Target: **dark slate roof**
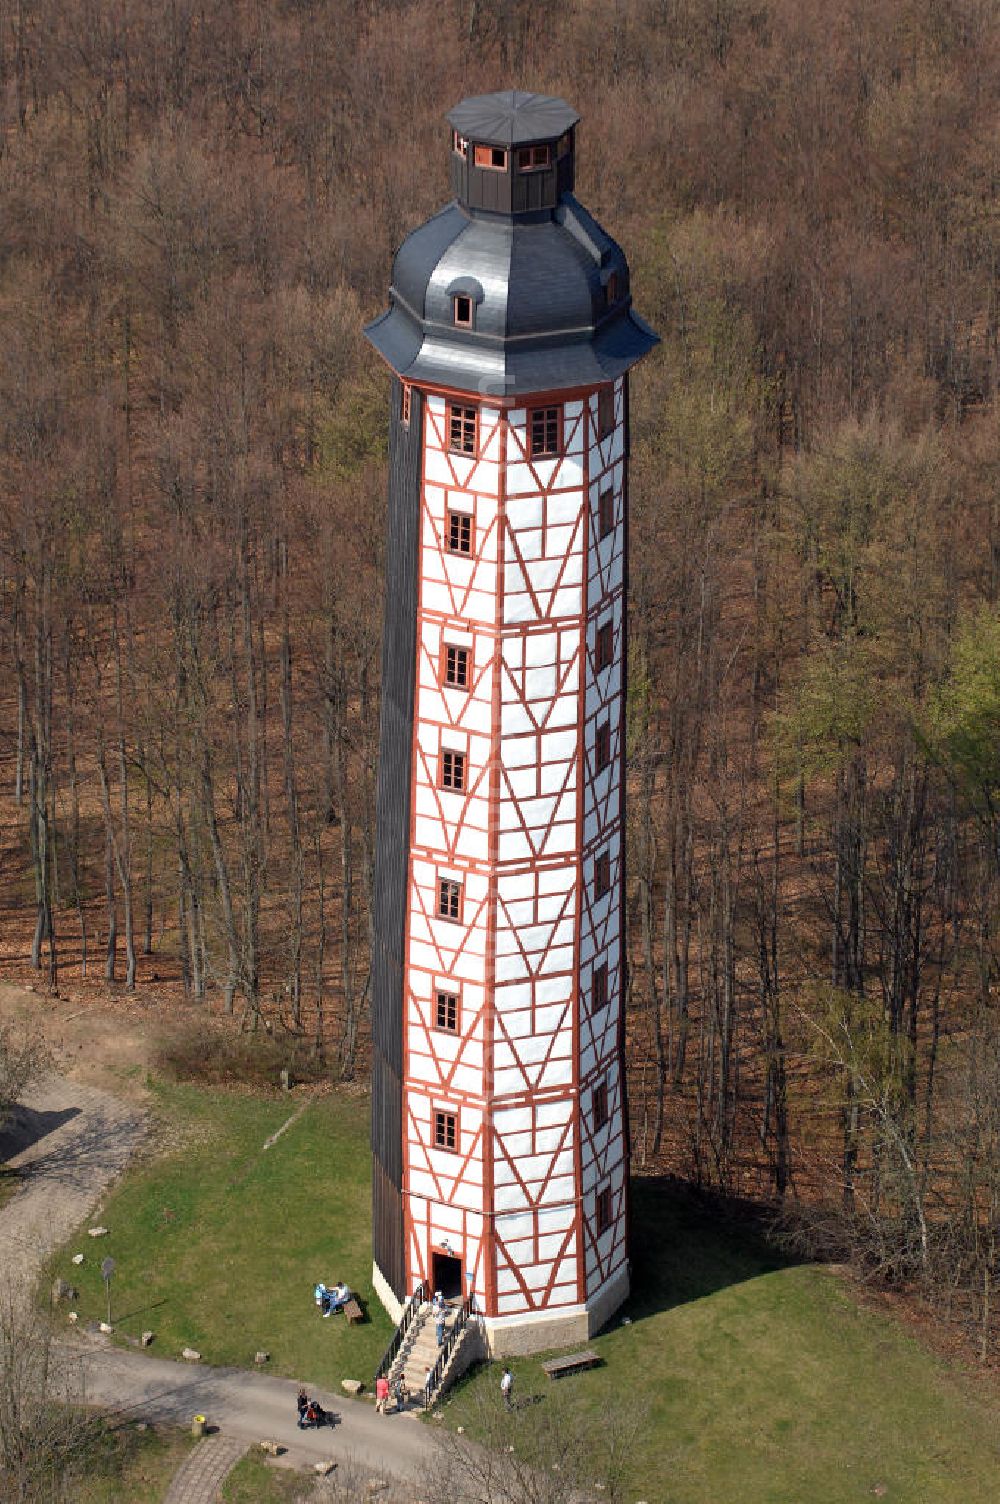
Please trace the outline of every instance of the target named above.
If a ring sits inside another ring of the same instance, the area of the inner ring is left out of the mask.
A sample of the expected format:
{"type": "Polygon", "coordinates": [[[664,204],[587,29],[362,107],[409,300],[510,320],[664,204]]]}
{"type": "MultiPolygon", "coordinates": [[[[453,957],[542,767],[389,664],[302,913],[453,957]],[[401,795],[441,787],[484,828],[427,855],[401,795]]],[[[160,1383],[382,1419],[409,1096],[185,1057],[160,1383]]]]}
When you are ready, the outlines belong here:
{"type": "Polygon", "coordinates": [[[620,248],[572,196],[566,193],[555,211],[528,216],[473,214],[454,201],[409,236],[395,257],[389,310],[366,328],[366,336],[401,377],[483,395],[515,397],[533,392],[604,383],[623,373],[658,342],[658,337],[632,309],[626,260],[620,248]],[[475,329],[454,327],[452,297],[457,291],[473,291],[476,299],[475,329]],[[617,277],[618,298],[609,310],[604,290],[612,273],[617,277]]]}
{"type": "Polygon", "coordinates": [[[506,146],[555,140],[579,121],[579,115],[560,98],[512,90],[465,99],[450,111],[446,118],[463,137],[476,142],[506,146]]]}

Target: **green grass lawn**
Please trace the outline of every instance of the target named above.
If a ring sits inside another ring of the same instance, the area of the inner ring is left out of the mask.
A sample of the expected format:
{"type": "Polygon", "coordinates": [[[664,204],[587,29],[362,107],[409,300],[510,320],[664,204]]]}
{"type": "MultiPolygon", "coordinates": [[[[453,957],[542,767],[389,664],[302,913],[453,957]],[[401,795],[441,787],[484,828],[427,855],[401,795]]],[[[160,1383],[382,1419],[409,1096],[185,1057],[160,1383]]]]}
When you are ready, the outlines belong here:
{"type": "Polygon", "coordinates": [[[221,1490],[222,1504],[294,1504],[310,1491],[313,1482],[290,1470],[278,1468],[265,1462],[262,1457],[251,1453],[242,1459],[226,1479],[221,1490]]]}
{"type": "Polygon", "coordinates": [[[250,1365],[258,1348],[271,1352],[270,1369],[316,1385],[338,1386],[344,1376],[369,1380],[393,1329],[371,1290],[368,1098],[340,1093],[315,1099],[267,1151],[262,1145],[296,1111],[296,1098],[231,1093],[156,1082],[154,1089],[158,1125],[152,1141],[178,1145],[132,1170],[99,1211],[110,1235],[95,1242],[82,1228],[54,1263],[53,1271],[78,1288],[80,1320],[103,1319],[105,1310],[99,1263],[110,1254],[117,1264],[111,1292],[117,1336],[154,1330],[156,1355],[177,1356],[185,1345],[197,1349],[207,1363],[250,1365]],[[323,1321],[312,1300],[314,1280],[344,1279],[359,1293],[371,1319],[353,1328],[339,1315],[323,1321]],[[86,1256],[82,1267],[69,1262],[77,1250],[86,1256]]]}
{"type": "MultiPolygon", "coordinates": [[[[891,1504],[991,1504],[1000,1496],[1000,1463],[996,1409],[976,1398],[968,1382],[942,1365],[892,1321],[859,1307],[839,1278],[814,1266],[784,1266],[746,1224],[723,1227],[669,1186],[647,1181],[635,1185],[636,1294],[608,1331],[594,1342],[605,1366],[551,1383],[542,1375],[539,1359],[514,1361],[515,1391],[522,1401],[541,1395],[540,1405],[569,1405],[589,1417],[598,1435],[610,1417],[646,1412],[635,1439],[630,1477],[635,1497],[662,1504],[844,1504],[880,1496],[891,1504]]],[[[475,1430],[482,1388],[499,1384],[498,1364],[469,1377],[446,1409],[448,1422],[475,1430]]],[[[512,1422],[512,1441],[535,1407],[529,1404],[512,1422]]]]}
{"type": "Polygon", "coordinates": [[[164,1498],[172,1478],[194,1444],[191,1437],[175,1430],[138,1432],[132,1425],[108,1429],[82,1477],[73,1483],[73,1504],[117,1504],[121,1501],[141,1501],[145,1504],[157,1504],[164,1498]]]}
{"type": "MultiPolygon", "coordinates": [[[[643,1417],[631,1454],[631,1497],[657,1504],[846,1504],[876,1497],[896,1504],[992,1504],[1000,1495],[996,1405],[977,1397],[969,1381],[936,1359],[889,1319],[861,1309],[842,1280],[814,1266],[786,1264],[745,1218],[703,1209],[669,1182],[637,1181],[634,1200],[635,1295],[612,1327],[595,1341],[605,1366],[551,1385],[534,1359],[515,1363],[518,1398],[543,1397],[513,1417],[513,1435],[558,1404],[585,1418],[598,1437],[617,1414],[643,1417]]],[[[257,1347],[270,1350],[272,1370],[334,1388],[347,1376],[369,1380],[392,1328],[370,1288],[368,1101],[338,1093],[314,1100],[269,1150],[262,1145],[294,1112],[297,1100],[157,1083],[154,1090],[161,1126],[159,1156],[134,1168],[100,1211],[111,1236],[94,1243],[81,1230],[52,1268],[80,1289],[78,1308],[86,1320],[104,1314],[98,1264],[109,1253],[117,1260],[113,1308],[119,1332],[156,1331],[155,1353],[170,1356],[191,1345],[209,1362],[250,1365],[257,1347]],[[372,1320],[357,1328],[319,1317],[311,1300],[315,1278],[343,1278],[362,1293],[372,1320]],[[78,1247],[87,1257],[79,1270],[68,1261],[78,1247]]],[[[477,1391],[493,1392],[500,1374],[495,1364],[466,1379],[445,1409],[449,1423],[476,1428],[477,1391]]],[[[231,1483],[251,1499],[262,1475],[255,1459],[231,1483]]]]}

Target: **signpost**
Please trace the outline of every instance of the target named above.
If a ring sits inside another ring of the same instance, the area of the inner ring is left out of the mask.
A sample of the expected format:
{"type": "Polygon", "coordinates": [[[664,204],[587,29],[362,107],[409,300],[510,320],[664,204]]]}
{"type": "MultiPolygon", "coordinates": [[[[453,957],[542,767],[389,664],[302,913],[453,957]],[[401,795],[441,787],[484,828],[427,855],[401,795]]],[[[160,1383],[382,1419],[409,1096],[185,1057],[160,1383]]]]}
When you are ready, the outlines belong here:
{"type": "Polygon", "coordinates": [[[111,1289],[111,1281],[116,1269],[115,1259],[106,1256],[101,1265],[101,1274],[105,1284],[107,1300],[107,1323],[110,1328],[112,1324],[111,1289]]]}

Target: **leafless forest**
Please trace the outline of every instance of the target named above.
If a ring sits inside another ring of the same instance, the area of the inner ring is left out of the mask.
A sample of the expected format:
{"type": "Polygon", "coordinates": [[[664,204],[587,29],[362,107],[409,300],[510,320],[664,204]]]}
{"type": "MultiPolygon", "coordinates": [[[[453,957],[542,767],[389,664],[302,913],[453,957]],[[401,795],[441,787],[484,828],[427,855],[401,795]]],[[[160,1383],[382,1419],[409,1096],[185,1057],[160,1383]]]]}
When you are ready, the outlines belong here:
{"type": "Polygon", "coordinates": [[[1000,431],[997,420],[1000,7],[996,0],[563,0],[0,0],[0,796],[2,943],[8,974],[145,991],[166,1010],[179,995],[318,1046],[336,1074],[365,1069],[388,383],[358,331],[383,302],[393,247],[447,196],[444,110],[463,95],[515,84],[563,95],[582,111],[580,196],[618,236],[632,261],[637,302],[664,340],[634,381],[629,739],[630,1066],[634,1164],[784,1205],[799,1238],[916,1288],[989,1343],[1000,1227],[1000,431]]]}

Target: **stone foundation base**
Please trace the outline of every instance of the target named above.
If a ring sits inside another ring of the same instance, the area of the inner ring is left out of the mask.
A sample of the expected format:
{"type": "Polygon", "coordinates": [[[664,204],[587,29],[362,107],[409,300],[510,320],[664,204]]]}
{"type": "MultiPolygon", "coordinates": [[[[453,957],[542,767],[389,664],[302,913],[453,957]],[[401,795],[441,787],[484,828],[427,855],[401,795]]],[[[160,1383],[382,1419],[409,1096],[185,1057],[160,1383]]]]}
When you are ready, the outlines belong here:
{"type": "Polygon", "coordinates": [[[394,1324],[398,1324],[402,1314],[404,1303],[398,1300],[392,1290],[391,1286],[382,1273],[377,1263],[373,1261],[372,1272],[373,1289],[394,1324]]]}
{"type": "Polygon", "coordinates": [[[483,1333],[490,1357],[521,1356],[584,1344],[599,1331],[628,1296],[630,1286],[628,1266],[623,1266],[588,1303],[555,1310],[483,1319],[483,1333]]]}
{"type": "MultiPolygon", "coordinates": [[[[480,1323],[486,1357],[524,1356],[584,1344],[603,1327],[629,1294],[629,1272],[626,1264],[587,1303],[558,1309],[499,1317],[484,1317],[480,1323]]],[[[377,1264],[373,1263],[373,1285],[375,1292],[394,1323],[398,1323],[404,1304],[396,1298],[377,1264]]]]}

